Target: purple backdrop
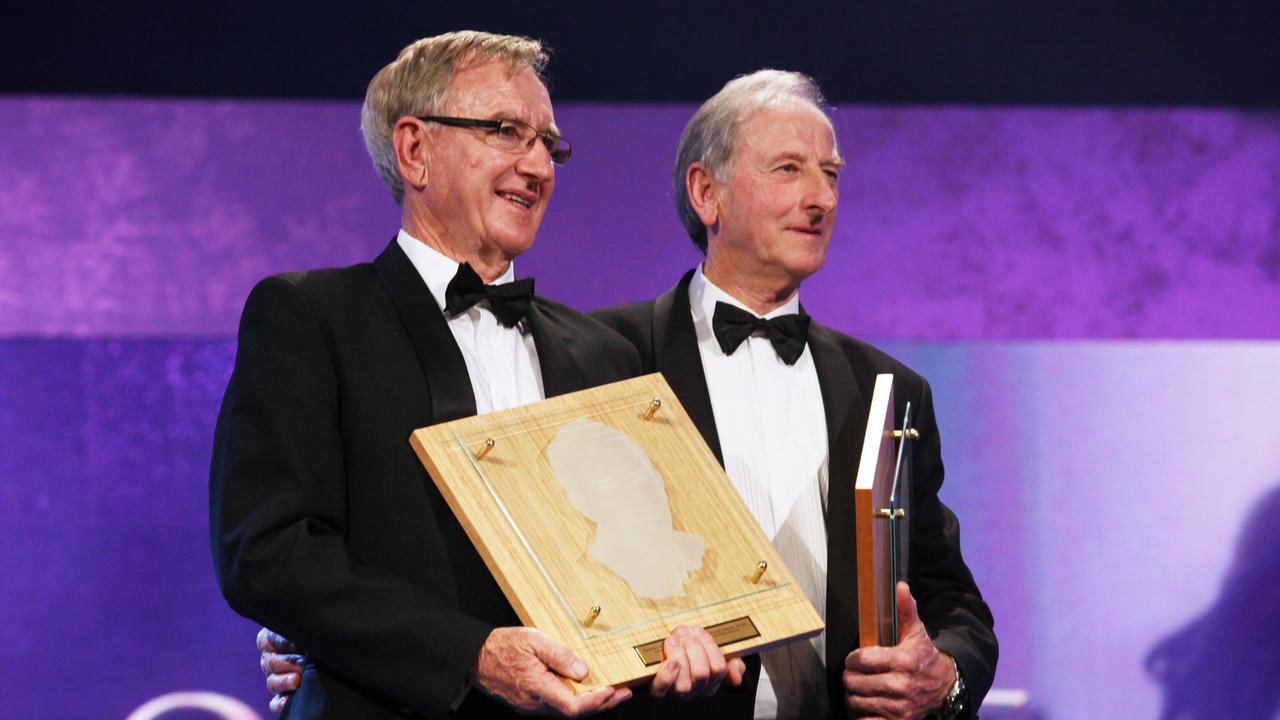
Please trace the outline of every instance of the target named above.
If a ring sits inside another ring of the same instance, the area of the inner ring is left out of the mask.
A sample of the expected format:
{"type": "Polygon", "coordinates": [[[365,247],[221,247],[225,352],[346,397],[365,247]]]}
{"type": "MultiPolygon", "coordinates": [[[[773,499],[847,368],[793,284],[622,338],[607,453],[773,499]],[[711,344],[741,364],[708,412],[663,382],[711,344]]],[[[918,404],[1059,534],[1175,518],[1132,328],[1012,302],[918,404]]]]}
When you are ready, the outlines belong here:
{"type": "MultiPolygon", "coordinates": [[[[1142,663],[1154,643],[1213,603],[1244,517],[1280,476],[1274,432],[1280,421],[1280,152],[1280,111],[842,108],[835,115],[849,169],[842,180],[842,213],[827,268],[804,287],[804,303],[822,321],[884,345],[933,379],[947,452],[946,498],[962,515],[966,553],[995,611],[1004,651],[997,686],[1027,690],[1044,717],[1152,717],[1159,696],[1142,663]]],[[[208,558],[205,493],[212,422],[230,368],[238,310],[252,282],[273,271],[362,261],[377,253],[398,227],[398,214],[363,157],[352,103],[202,102],[9,98],[0,104],[0,484],[0,715],[28,718],[121,717],[152,696],[179,689],[212,689],[264,707],[249,623],[234,616],[217,595],[208,558]]],[[[698,259],[673,216],[667,173],[679,131],[693,108],[565,105],[557,120],[576,143],[535,250],[518,264],[548,294],[586,309],[655,295],[698,259]]]]}
{"type": "MultiPolygon", "coordinates": [[[[1280,212],[1280,112],[1192,110],[884,109],[845,107],[836,113],[842,149],[851,163],[841,182],[843,205],[827,269],[806,285],[805,299],[832,325],[866,336],[885,338],[1271,338],[1280,331],[1280,212]],[[877,310],[888,296],[901,316],[877,310]]],[[[273,271],[358,262],[374,255],[398,229],[398,211],[374,178],[357,135],[357,107],[352,103],[186,102],[12,99],[0,101],[0,166],[6,177],[0,191],[0,335],[91,336],[233,334],[242,300],[255,280],[273,271]]],[[[665,289],[698,258],[671,209],[669,169],[678,135],[692,108],[565,105],[557,119],[575,143],[575,159],[558,174],[558,187],[537,246],[518,269],[537,276],[542,292],[584,308],[650,297],[665,289]]]]}

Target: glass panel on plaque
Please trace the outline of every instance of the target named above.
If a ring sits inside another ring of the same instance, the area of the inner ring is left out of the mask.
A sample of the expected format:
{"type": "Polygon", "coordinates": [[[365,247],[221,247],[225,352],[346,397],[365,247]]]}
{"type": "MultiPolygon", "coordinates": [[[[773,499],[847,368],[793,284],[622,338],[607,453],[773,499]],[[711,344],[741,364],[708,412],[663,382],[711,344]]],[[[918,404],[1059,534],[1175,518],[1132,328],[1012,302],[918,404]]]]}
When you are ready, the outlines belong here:
{"type": "Polygon", "coordinates": [[[680,623],[707,627],[727,651],[750,651],[817,634],[822,624],[664,380],[655,374],[508,410],[421,429],[411,438],[416,450],[523,621],[595,659],[583,658],[593,670],[586,687],[635,681],[656,673],[663,639],[680,623]]]}

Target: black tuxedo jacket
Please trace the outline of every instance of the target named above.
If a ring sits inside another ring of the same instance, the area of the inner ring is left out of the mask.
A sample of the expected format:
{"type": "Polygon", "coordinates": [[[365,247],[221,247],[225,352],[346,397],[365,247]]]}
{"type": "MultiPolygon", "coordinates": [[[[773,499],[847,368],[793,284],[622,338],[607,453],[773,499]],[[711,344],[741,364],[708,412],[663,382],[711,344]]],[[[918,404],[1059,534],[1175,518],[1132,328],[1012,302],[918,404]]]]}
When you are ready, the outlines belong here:
{"type": "MultiPolygon", "coordinates": [[[[243,311],[236,361],[217,422],[210,482],[210,527],[215,569],[224,595],[236,611],[284,634],[308,650],[303,680],[285,715],[292,718],[372,718],[506,714],[505,708],[478,692],[465,692],[467,674],[489,632],[496,626],[519,625],[519,620],[407,442],[413,429],[475,414],[475,401],[464,361],[442,314],[411,262],[394,241],[373,263],[271,277],[254,288],[243,311]]],[[[535,297],[526,322],[535,342],[547,397],[636,376],[639,362],[633,347],[606,327],[557,303],[535,297]]]]}
{"type": "MultiPolygon", "coordinates": [[[[910,400],[920,438],[914,443],[909,582],[922,618],[937,647],[954,657],[969,689],[970,718],[991,686],[998,653],[992,617],[960,553],[958,520],[937,496],[944,477],[939,438],[928,382],[904,365],[874,347],[813,323],[808,341],[819,379],[829,436],[828,565],[826,664],[833,718],[844,717],[842,679],[845,656],[858,645],[853,489],[875,375],[884,372],[894,373],[896,417],[902,417],[905,404],[910,400]]],[[[714,453],[724,463],[691,316],[688,295],[691,270],[676,286],[656,300],[597,311],[592,315],[626,336],[638,348],[643,372],[661,371],[714,453]]],[[[693,717],[751,718],[756,672],[742,690],[722,689],[723,699],[690,710],[693,717]]]]}

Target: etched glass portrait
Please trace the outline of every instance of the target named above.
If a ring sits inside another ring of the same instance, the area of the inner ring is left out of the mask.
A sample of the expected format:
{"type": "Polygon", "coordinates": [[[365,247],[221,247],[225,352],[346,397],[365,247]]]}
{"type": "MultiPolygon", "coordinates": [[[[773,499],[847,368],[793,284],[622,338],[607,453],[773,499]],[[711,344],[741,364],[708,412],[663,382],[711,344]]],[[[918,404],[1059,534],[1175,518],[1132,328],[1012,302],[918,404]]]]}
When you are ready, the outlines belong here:
{"type": "Polygon", "coordinates": [[[546,450],[550,463],[572,506],[596,524],[595,538],[587,554],[624,579],[637,596],[652,599],[685,596],[684,584],[689,574],[701,568],[704,546],[703,537],[673,529],[670,505],[663,480],[642,447],[624,433],[596,421],[580,419],[566,425],[557,432],[546,450]]]}

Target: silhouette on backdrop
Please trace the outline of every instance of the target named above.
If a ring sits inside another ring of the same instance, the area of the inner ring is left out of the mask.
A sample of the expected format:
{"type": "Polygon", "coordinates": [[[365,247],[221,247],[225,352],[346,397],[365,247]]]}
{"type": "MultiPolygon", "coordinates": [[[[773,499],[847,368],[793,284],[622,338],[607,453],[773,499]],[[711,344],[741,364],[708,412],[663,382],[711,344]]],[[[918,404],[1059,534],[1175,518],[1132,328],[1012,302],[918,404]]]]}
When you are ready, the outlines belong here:
{"type": "Polygon", "coordinates": [[[1156,644],[1146,658],[1146,669],[1161,686],[1163,697],[1159,720],[1220,720],[1224,718],[1280,719],[1280,485],[1268,491],[1250,513],[1238,540],[1235,555],[1217,599],[1202,615],[1156,644]]]}

